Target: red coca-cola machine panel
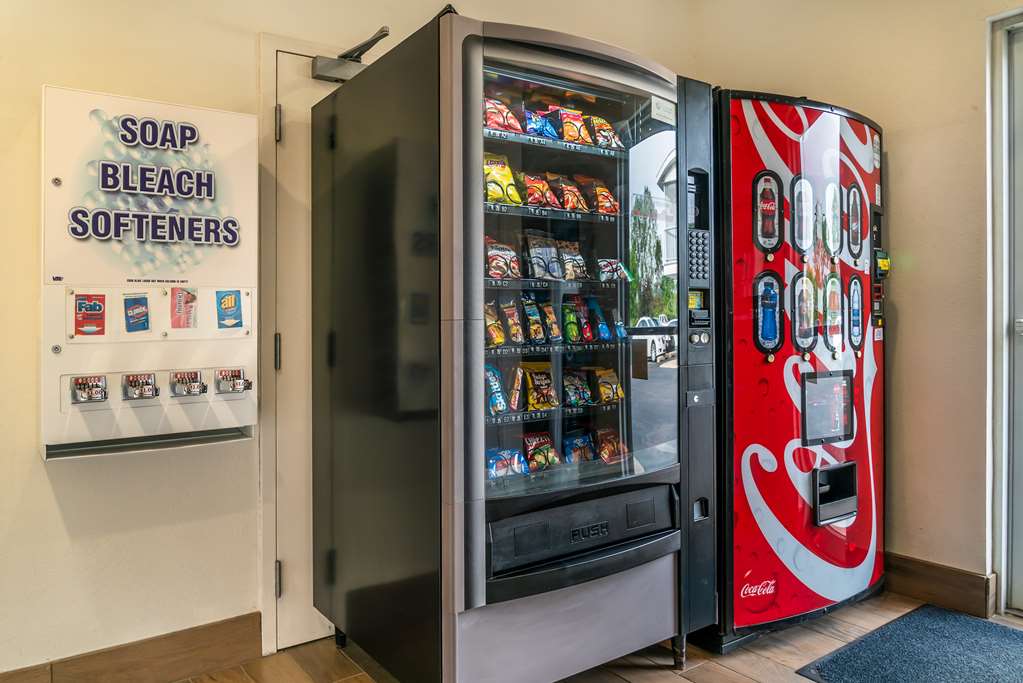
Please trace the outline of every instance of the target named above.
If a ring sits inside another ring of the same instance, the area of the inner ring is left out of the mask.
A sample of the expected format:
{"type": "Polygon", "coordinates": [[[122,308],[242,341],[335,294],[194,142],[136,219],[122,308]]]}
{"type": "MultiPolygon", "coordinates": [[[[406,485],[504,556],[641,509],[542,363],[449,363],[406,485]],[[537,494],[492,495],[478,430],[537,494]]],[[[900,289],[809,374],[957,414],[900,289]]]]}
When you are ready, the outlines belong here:
{"type": "Polygon", "coordinates": [[[889,261],[882,247],[882,177],[881,128],[863,116],[821,103],[757,93],[718,92],[719,291],[720,453],[721,556],[719,583],[719,623],[711,629],[718,649],[726,650],[770,624],[818,613],[878,589],[883,575],[884,371],[884,281],[889,261]]]}

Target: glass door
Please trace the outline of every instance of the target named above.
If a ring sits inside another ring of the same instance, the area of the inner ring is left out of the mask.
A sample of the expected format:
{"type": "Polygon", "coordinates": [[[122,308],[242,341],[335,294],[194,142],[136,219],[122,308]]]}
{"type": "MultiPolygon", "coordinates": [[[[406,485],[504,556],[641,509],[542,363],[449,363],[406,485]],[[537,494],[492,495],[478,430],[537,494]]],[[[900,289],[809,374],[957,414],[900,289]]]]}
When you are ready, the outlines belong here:
{"type": "Polygon", "coordinates": [[[678,464],[678,371],[675,329],[678,309],[675,104],[645,93],[614,90],[490,60],[483,65],[483,109],[484,252],[480,270],[484,293],[484,424],[486,497],[491,499],[531,495],[615,481],[678,464]]]}

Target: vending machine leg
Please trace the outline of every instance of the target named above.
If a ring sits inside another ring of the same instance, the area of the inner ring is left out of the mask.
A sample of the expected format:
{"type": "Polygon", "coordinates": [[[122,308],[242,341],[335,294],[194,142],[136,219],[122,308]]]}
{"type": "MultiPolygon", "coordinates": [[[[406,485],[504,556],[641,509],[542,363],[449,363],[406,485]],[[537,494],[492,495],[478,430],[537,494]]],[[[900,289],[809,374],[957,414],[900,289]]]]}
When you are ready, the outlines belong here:
{"type": "Polygon", "coordinates": [[[671,638],[671,648],[673,656],[673,669],[678,670],[683,669],[685,661],[685,640],[684,636],[678,635],[671,638]]]}
{"type": "Polygon", "coordinates": [[[345,633],[339,629],[335,627],[334,633],[334,637],[336,648],[340,649],[344,648],[347,644],[347,637],[345,633]]]}

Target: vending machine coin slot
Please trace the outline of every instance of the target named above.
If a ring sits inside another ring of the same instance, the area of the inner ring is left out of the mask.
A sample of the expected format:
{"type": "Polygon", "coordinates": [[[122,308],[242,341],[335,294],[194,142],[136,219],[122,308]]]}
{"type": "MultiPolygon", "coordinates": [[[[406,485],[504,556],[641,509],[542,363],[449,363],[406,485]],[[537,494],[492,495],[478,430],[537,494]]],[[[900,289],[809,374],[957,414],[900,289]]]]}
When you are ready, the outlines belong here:
{"type": "Polygon", "coordinates": [[[252,388],[252,381],[244,378],[244,369],[218,369],[216,379],[216,392],[221,394],[226,393],[241,393],[252,388]]]}
{"type": "Polygon", "coordinates": [[[197,396],[207,393],[208,386],[203,380],[201,371],[195,370],[190,370],[186,371],[174,371],[170,373],[170,388],[172,396],[178,397],[197,396]]]}
{"type": "Polygon", "coordinates": [[[72,377],[70,381],[71,391],[71,404],[79,404],[105,402],[108,398],[106,376],[101,375],[97,376],[78,376],[72,377]]]}
{"type": "Polygon", "coordinates": [[[159,396],[159,388],[156,382],[156,377],[154,373],[142,373],[140,374],[130,374],[122,376],[122,395],[124,400],[128,401],[148,399],[152,399],[159,396]]]}

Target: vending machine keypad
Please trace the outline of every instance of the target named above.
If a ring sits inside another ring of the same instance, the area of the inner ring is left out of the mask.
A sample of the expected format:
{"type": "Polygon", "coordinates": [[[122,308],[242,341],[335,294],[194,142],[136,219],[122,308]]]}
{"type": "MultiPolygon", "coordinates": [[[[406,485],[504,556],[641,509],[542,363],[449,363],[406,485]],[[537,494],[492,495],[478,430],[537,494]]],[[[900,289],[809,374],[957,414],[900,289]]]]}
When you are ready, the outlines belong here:
{"type": "Polygon", "coordinates": [[[201,371],[195,370],[190,370],[186,371],[174,371],[170,373],[170,384],[171,394],[176,397],[197,396],[207,393],[208,386],[203,380],[201,371]]]}
{"type": "Polygon", "coordinates": [[[122,377],[122,393],[124,400],[133,400],[152,399],[159,396],[159,388],[156,382],[156,375],[153,373],[143,373],[139,374],[129,374],[122,377]]]}
{"type": "Polygon", "coordinates": [[[241,393],[252,388],[252,381],[244,378],[244,369],[218,369],[216,379],[216,389],[217,393],[241,393]]]}
{"type": "Polygon", "coordinates": [[[710,272],[710,258],[708,240],[708,232],[701,230],[690,230],[688,237],[688,264],[690,280],[695,280],[703,282],[708,280],[710,272]]]}
{"type": "Polygon", "coordinates": [[[98,375],[96,376],[80,376],[72,377],[70,382],[71,388],[71,404],[77,404],[103,402],[108,399],[106,375],[98,375]]]}

